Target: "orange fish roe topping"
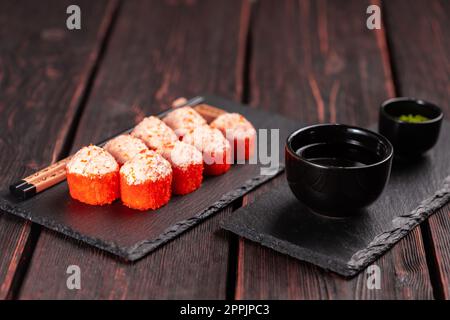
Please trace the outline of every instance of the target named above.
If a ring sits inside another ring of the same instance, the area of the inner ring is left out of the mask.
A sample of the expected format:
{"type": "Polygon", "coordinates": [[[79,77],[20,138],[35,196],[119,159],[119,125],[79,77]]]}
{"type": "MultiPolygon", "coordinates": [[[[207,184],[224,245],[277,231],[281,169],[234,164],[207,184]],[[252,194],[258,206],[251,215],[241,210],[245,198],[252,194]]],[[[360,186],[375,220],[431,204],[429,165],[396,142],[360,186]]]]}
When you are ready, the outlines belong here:
{"type": "Polygon", "coordinates": [[[164,178],[172,174],[172,169],[170,163],[157,153],[153,151],[149,150],[137,155],[129,161],[128,161],[121,167],[120,172],[121,176],[126,179],[127,184],[132,185],[138,185],[150,181],[154,182],[164,178]]]}
{"type": "Polygon", "coordinates": [[[193,130],[197,127],[205,125],[207,123],[205,119],[196,111],[192,108],[187,106],[185,107],[179,108],[172,111],[165,117],[164,116],[163,121],[171,128],[172,128],[179,137],[182,137],[189,132],[193,130]]]}
{"type": "Polygon", "coordinates": [[[112,155],[117,161],[121,165],[130,160],[139,153],[144,151],[148,149],[144,142],[137,138],[127,134],[121,135],[107,142],[104,149],[112,155]]]}
{"type": "Polygon", "coordinates": [[[237,113],[224,113],[216,118],[210,125],[212,128],[216,128],[220,130],[228,139],[242,139],[256,135],[256,131],[252,124],[243,116],[237,113]]]}
{"type": "Polygon", "coordinates": [[[162,155],[174,166],[181,168],[185,168],[193,164],[202,164],[203,160],[201,152],[194,147],[194,146],[187,143],[180,141],[174,143],[167,146],[164,150],[162,155]]]}
{"type": "Polygon", "coordinates": [[[231,149],[229,141],[225,139],[225,138],[219,130],[211,128],[207,125],[202,125],[204,126],[198,127],[191,132],[184,136],[183,141],[194,146],[205,155],[205,154],[212,155],[217,155],[223,153],[230,153],[231,149]]]}
{"type": "Polygon", "coordinates": [[[68,173],[77,174],[84,176],[103,175],[119,170],[119,166],[113,156],[103,149],[97,146],[91,145],[79,150],[71,159],[68,163],[66,167],[68,173]]]}
{"type": "Polygon", "coordinates": [[[162,121],[159,118],[152,116],[145,118],[135,127],[131,133],[131,135],[142,140],[147,146],[149,148],[156,151],[161,152],[165,145],[177,141],[178,139],[177,135],[162,121]]]}

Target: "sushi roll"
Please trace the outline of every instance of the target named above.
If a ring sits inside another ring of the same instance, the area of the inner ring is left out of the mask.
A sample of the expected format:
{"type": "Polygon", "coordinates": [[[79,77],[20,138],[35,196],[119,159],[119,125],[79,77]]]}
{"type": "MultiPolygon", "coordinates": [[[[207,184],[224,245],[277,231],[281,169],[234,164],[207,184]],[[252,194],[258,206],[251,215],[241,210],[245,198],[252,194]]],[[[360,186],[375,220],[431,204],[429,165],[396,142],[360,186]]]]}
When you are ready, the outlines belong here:
{"type": "Polygon", "coordinates": [[[111,203],[119,197],[119,166],[113,156],[103,149],[99,147],[91,145],[83,148],[76,153],[67,164],[66,171],[67,181],[71,197],[87,204],[96,205],[103,205],[111,203]]]}
{"type": "Polygon", "coordinates": [[[188,133],[184,136],[183,141],[196,147],[202,153],[204,165],[204,171],[206,175],[220,175],[228,171],[231,165],[231,147],[229,143],[218,129],[210,128],[207,124],[194,129],[192,132],[188,133]]]}
{"type": "Polygon", "coordinates": [[[158,118],[154,116],[149,117],[145,118],[135,127],[131,133],[132,136],[141,139],[146,145],[150,149],[161,153],[165,146],[173,143],[179,140],[174,131],[166,125],[163,121],[158,118]]]}
{"type": "Polygon", "coordinates": [[[190,193],[198,189],[202,183],[203,177],[203,161],[201,152],[191,145],[180,141],[178,141],[166,147],[163,152],[163,157],[169,161],[172,167],[173,173],[172,192],[178,195],[182,195],[190,193]]]}
{"type": "Polygon", "coordinates": [[[196,128],[207,124],[206,120],[196,111],[190,107],[182,107],[172,111],[166,116],[162,120],[175,132],[178,137],[182,140],[184,136],[188,133],[192,131],[196,128]]]}
{"type": "Polygon", "coordinates": [[[125,163],[120,170],[120,191],[122,202],[127,206],[131,208],[141,210],[156,209],[164,205],[169,201],[171,196],[172,170],[170,163],[159,154],[153,151],[149,150],[141,153],[125,163]]]}
{"type": "Polygon", "coordinates": [[[233,147],[234,154],[234,158],[238,160],[248,159],[252,157],[255,149],[256,131],[252,124],[243,116],[237,113],[224,113],[211,122],[210,127],[219,129],[233,147]]]}
{"type": "Polygon", "coordinates": [[[142,140],[127,134],[124,134],[112,139],[105,144],[104,149],[112,155],[116,160],[121,167],[125,162],[131,160],[134,156],[149,149],[142,140]]]}
{"type": "Polygon", "coordinates": [[[189,193],[195,190],[201,185],[203,166],[201,153],[196,148],[191,145],[181,143],[173,130],[166,125],[163,121],[155,117],[150,117],[145,119],[132,131],[132,135],[138,137],[144,141],[149,148],[162,155],[171,164],[173,172],[172,193],[181,195],[189,193]]]}

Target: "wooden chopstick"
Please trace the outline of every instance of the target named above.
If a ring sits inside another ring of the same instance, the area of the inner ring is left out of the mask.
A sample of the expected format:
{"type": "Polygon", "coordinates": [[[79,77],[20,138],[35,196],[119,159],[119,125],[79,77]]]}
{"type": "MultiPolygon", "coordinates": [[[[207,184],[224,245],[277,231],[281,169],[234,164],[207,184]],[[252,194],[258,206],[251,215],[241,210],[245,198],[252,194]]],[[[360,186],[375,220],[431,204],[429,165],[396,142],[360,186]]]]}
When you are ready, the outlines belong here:
{"type": "Polygon", "coordinates": [[[64,180],[65,178],[65,167],[71,156],[59,161],[41,170],[36,172],[29,176],[20,180],[14,184],[10,185],[10,192],[17,197],[21,199],[27,199],[44,190],[64,180]]]}
{"type": "MultiPolygon", "coordinates": [[[[28,199],[41,192],[65,180],[66,178],[66,165],[73,156],[69,156],[20,180],[10,185],[10,193],[22,200],[28,199]]],[[[197,99],[195,98],[189,101],[182,97],[175,100],[172,104],[172,108],[177,108],[190,105],[205,118],[208,123],[214,119],[219,115],[225,113],[226,111],[216,107],[203,103],[201,99],[197,99]]],[[[101,147],[109,140],[116,137],[117,135],[99,144],[101,147]]],[[[169,110],[160,115],[160,117],[171,111],[169,110]]],[[[120,134],[122,134],[131,131],[128,130],[120,134]]]]}

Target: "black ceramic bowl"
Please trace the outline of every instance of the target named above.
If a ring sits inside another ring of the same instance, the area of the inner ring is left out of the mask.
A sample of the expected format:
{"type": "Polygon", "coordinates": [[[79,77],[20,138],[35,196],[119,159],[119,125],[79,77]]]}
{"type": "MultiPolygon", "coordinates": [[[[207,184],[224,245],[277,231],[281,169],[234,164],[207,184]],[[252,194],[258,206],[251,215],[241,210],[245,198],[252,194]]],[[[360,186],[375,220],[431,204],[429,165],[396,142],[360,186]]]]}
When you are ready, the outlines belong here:
{"type": "Polygon", "coordinates": [[[406,158],[417,157],[433,147],[437,142],[443,117],[443,113],[439,107],[429,102],[410,98],[394,98],[386,101],[380,106],[379,121],[379,132],[390,140],[394,148],[395,155],[401,157],[406,158]],[[430,120],[416,123],[406,122],[399,119],[400,115],[419,115],[427,118],[430,120]]]}
{"type": "Polygon", "coordinates": [[[286,159],[286,176],[291,190],[298,199],[315,212],[328,216],[341,217],[351,216],[363,212],[363,208],[374,202],[381,194],[389,178],[393,154],[393,147],[386,138],[374,132],[361,128],[335,124],[321,124],[303,128],[294,132],[288,137],[285,149],[286,159]]]}

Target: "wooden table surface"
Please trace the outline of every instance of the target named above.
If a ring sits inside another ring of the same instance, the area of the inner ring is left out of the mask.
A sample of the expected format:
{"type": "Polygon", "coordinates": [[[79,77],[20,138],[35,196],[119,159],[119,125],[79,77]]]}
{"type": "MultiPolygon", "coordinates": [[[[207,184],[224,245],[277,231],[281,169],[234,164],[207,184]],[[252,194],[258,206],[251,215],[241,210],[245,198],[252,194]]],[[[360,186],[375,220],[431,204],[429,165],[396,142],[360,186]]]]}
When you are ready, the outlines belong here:
{"type": "MultiPolygon", "coordinates": [[[[438,104],[450,115],[450,0],[345,0],[268,0],[246,1],[168,0],[98,1],[80,0],[11,1],[0,0],[0,179],[3,186],[74,152],[83,145],[101,140],[131,126],[144,117],[164,109],[178,96],[190,97],[207,92],[276,112],[304,122],[337,122],[365,126],[377,121],[378,107],[383,100],[395,96],[412,96],[430,100],[438,104]],[[82,14],[82,30],[66,30],[66,7],[73,3],[79,4],[82,14]],[[371,3],[382,7],[383,29],[368,31],[366,9],[371,3]]],[[[450,299],[450,204],[419,226],[375,263],[381,268],[381,290],[369,290],[366,285],[368,274],[364,272],[349,281],[310,264],[293,259],[223,231],[218,226],[220,220],[281,181],[282,176],[233,203],[234,204],[136,263],[125,263],[97,249],[4,213],[0,213],[0,298],[39,299],[45,298],[72,299],[141,299],[150,298],[223,299],[450,299]],[[69,265],[79,265],[81,269],[81,290],[68,290],[66,269],[69,265]]]]}

